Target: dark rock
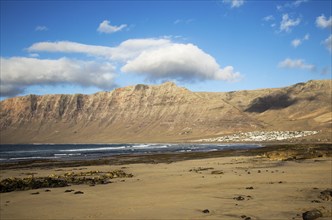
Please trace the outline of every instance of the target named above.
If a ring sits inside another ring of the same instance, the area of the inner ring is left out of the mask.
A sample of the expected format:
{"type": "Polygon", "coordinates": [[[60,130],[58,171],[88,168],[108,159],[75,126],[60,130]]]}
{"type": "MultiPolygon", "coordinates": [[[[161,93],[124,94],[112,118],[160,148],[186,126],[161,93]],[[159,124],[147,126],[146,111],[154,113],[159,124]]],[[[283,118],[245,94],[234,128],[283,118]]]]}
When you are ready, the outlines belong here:
{"type": "Polygon", "coordinates": [[[302,214],[302,216],[303,220],[314,220],[320,217],[322,217],[322,213],[318,210],[316,209],[312,209],[314,210],[308,211],[302,214]]]}
{"type": "Polygon", "coordinates": [[[317,200],[312,200],[311,203],[321,203],[321,201],[317,200]]]}
{"type": "Polygon", "coordinates": [[[67,193],[75,191],[76,190],[70,189],[69,190],[65,190],[65,193],[67,193]]]}
{"type": "Polygon", "coordinates": [[[212,171],[211,174],[224,174],[224,172],[220,170],[215,170],[217,171],[212,171]]]}
{"type": "Polygon", "coordinates": [[[325,201],[328,201],[332,199],[332,189],[328,189],[326,190],[325,190],[321,192],[320,193],[319,198],[325,201]]]}
{"type": "Polygon", "coordinates": [[[242,196],[239,196],[232,198],[236,200],[239,201],[241,201],[246,199],[242,196]]]}
{"type": "Polygon", "coordinates": [[[41,193],[38,192],[35,192],[31,193],[31,195],[37,195],[41,193]]]}
{"type": "Polygon", "coordinates": [[[52,190],[46,189],[45,192],[50,192],[52,190]]]}
{"type": "Polygon", "coordinates": [[[207,209],[203,210],[202,212],[206,214],[211,212],[207,209]]]}
{"type": "Polygon", "coordinates": [[[81,191],[78,191],[74,192],[74,194],[83,194],[85,193],[81,191]]]}
{"type": "Polygon", "coordinates": [[[246,187],[246,189],[250,190],[254,189],[252,186],[250,187],[246,187]]]}
{"type": "Polygon", "coordinates": [[[44,188],[49,188],[62,187],[69,186],[69,184],[86,184],[90,185],[101,184],[106,184],[110,183],[110,179],[117,178],[130,178],[134,176],[125,172],[121,170],[116,170],[114,171],[107,172],[93,171],[76,173],[72,172],[65,173],[64,175],[58,175],[52,174],[47,177],[38,177],[34,178],[33,176],[26,178],[10,178],[4,179],[0,181],[0,193],[15,191],[35,189],[44,188]]]}
{"type": "Polygon", "coordinates": [[[199,168],[190,169],[189,172],[193,172],[200,173],[201,171],[205,171],[210,170],[215,168],[209,167],[205,168],[201,167],[197,167],[199,168]]]}

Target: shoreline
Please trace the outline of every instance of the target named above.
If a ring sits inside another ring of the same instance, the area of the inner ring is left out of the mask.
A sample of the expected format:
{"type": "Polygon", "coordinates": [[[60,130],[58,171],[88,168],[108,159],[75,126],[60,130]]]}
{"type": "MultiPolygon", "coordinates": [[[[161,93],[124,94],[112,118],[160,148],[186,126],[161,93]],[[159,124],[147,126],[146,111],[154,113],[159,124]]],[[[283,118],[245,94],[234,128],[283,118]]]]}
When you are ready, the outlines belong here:
{"type": "MultiPolygon", "coordinates": [[[[261,147],[257,148],[241,150],[237,149],[225,150],[206,152],[192,152],[170,153],[160,153],[138,154],[131,154],[117,155],[97,159],[83,160],[54,160],[56,159],[49,160],[45,159],[41,160],[17,161],[0,163],[0,169],[32,168],[39,167],[60,167],[75,166],[108,165],[121,165],[143,163],[150,163],[154,164],[159,163],[170,163],[194,159],[199,159],[214,158],[232,156],[257,156],[276,151],[298,151],[297,154],[307,158],[315,156],[314,151],[321,151],[332,156],[332,143],[307,143],[303,144],[293,143],[277,143],[271,144],[247,143],[254,145],[261,145],[261,147]]],[[[235,145],[239,143],[231,143],[235,145]]]]}

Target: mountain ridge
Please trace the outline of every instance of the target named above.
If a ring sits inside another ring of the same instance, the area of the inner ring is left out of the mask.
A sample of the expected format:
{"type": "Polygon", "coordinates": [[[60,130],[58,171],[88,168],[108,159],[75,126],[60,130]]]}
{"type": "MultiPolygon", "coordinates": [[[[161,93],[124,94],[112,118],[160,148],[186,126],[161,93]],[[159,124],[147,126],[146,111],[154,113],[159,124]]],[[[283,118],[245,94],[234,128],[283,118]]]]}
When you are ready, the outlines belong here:
{"type": "Polygon", "coordinates": [[[316,139],[332,140],[328,139],[331,133],[331,80],[321,80],[295,84],[287,87],[280,88],[226,92],[193,92],[183,87],[178,87],[175,83],[167,82],[160,85],[147,85],[141,84],[120,88],[107,92],[100,92],[90,95],[77,94],[71,95],[30,95],[6,99],[0,102],[0,115],[1,143],[82,143],[125,142],[185,142],[193,140],[240,132],[268,130],[321,130],[316,139]]]}

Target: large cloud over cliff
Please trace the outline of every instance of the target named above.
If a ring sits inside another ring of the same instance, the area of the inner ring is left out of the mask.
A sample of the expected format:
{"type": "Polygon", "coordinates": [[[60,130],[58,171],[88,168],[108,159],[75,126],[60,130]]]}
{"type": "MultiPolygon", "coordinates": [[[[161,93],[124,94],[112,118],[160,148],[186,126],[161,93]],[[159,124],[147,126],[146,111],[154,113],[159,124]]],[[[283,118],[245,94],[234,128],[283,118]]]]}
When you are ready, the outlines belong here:
{"type": "Polygon", "coordinates": [[[114,80],[115,74],[113,65],[109,63],[101,63],[94,61],[88,61],[76,60],[65,58],[56,59],[52,60],[48,59],[41,59],[21,57],[13,57],[9,58],[1,58],[1,78],[0,91],[2,96],[11,96],[19,94],[28,86],[39,85],[72,84],[83,86],[89,86],[93,85],[103,89],[110,89],[114,84],[114,80]]]}
{"type": "Polygon", "coordinates": [[[110,89],[114,87],[115,83],[115,78],[120,74],[137,74],[142,75],[147,81],[170,80],[175,80],[185,82],[191,82],[206,80],[217,80],[234,81],[240,78],[240,72],[235,72],[233,66],[220,67],[214,57],[204,51],[194,44],[186,43],[177,43],[168,38],[147,38],[143,39],[130,39],[122,42],[118,45],[114,47],[84,44],[76,42],[67,41],[47,42],[38,42],[25,49],[30,53],[36,54],[39,53],[56,53],[60,57],[56,59],[47,59],[37,58],[19,57],[1,58],[1,96],[9,96],[19,94],[27,87],[33,85],[41,85],[60,84],[64,83],[85,86],[94,86],[103,89],[110,89]],[[66,54],[82,54],[87,56],[83,59],[74,59],[65,57],[66,54]]]}

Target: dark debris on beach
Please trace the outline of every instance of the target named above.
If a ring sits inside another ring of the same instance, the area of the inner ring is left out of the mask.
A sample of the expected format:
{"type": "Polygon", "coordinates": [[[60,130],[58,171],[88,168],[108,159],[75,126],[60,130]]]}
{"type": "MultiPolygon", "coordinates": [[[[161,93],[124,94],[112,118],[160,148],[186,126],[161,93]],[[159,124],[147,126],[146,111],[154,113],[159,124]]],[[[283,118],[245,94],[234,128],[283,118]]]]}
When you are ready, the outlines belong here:
{"type": "Polygon", "coordinates": [[[0,181],[0,193],[15,191],[30,190],[30,189],[49,188],[64,187],[72,185],[88,184],[86,185],[105,184],[110,183],[110,180],[116,178],[130,178],[134,175],[126,173],[122,170],[113,170],[115,171],[104,172],[98,171],[78,172],[80,173],[69,172],[62,175],[58,175],[52,174],[46,177],[36,177],[32,176],[24,178],[7,178],[0,181]]]}

